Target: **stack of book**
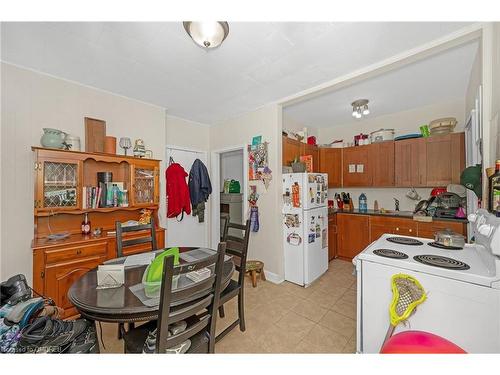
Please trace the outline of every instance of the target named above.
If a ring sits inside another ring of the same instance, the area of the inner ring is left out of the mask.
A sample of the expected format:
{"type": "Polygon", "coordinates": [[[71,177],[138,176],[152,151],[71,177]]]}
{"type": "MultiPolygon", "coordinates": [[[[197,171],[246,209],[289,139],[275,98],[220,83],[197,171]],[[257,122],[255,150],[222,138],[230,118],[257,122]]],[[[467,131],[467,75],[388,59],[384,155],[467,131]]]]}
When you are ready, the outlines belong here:
{"type": "Polygon", "coordinates": [[[83,189],[83,209],[94,209],[100,207],[100,204],[102,207],[101,201],[100,203],[102,191],[103,187],[101,182],[100,186],[84,186],[83,189]]]}

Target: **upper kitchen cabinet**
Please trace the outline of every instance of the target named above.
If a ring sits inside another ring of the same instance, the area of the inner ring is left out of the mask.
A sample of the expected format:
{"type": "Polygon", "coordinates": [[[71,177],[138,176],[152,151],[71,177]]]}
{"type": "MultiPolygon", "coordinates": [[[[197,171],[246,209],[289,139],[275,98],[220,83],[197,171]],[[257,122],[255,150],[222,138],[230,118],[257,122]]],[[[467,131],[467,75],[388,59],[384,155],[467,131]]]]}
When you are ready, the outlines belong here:
{"type": "Polygon", "coordinates": [[[290,166],[294,159],[301,156],[302,148],[302,143],[296,140],[283,136],[282,139],[282,165],[290,166]]]}
{"type": "Polygon", "coordinates": [[[372,185],[377,187],[394,186],[395,182],[395,146],[393,141],[388,141],[386,142],[374,143],[370,145],[370,161],[372,164],[372,185]]]}
{"type": "Polygon", "coordinates": [[[461,172],[465,167],[465,152],[464,133],[453,133],[445,135],[399,141],[395,142],[395,164],[396,186],[401,187],[428,187],[445,186],[452,183],[460,183],[460,176],[461,172]]]}
{"type": "Polygon", "coordinates": [[[426,186],[445,186],[451,183],[460,183],[460,173],[465,167],[465,150],[464,133],[454,133],[445,135],[426,138],[426,186]]]}
{"type": "Polygon", "coordinates": [[[395,142],[395,185],[399,187],[422,187],[426,185],[425,138],[413,139],[403,140],[395,142]]]}
{"type": "Polygon", "coordinates": [[[319,172],[328,174],[328,187],[333,188],[342,186],[342,148],[319,148],[319,172]]]}
{"type": "Polygon", "coordinates": [[[372,154],[371,149],[371,145],[366,145],[364,146],[350,147],[342,149],[342,164],[343,186],[346,187],[361,187],[372,186],[372,167],[370,159],[372,154]]]}
{"type": "Polygon", "coordinates": [[[309,145],[290,138],[288,137],[282,136],[282,165],[286,166],[290,166],[293,161],[301,156],[311,155],[313,160],[313,172],[319,172],[319,148],[315,145],[309,145]]]}

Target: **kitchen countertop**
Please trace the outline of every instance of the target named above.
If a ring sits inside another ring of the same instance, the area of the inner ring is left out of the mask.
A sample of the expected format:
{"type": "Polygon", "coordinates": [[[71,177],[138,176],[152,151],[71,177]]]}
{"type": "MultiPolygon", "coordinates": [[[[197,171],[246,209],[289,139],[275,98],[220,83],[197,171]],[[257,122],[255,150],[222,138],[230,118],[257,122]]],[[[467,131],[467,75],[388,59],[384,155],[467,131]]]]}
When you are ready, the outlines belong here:
{"type": "MultiPolygon", "coordinates": [[[[345,210],[341,210],[333,208],[328,208],[329,215],[333,215],[339,213],[353,214],[382,216],[391,217],[404,218],[413,219],[413,211],[386,211],[385,213],[379,212],[381,211],[369,210],[363,212],[358,209],[355,209],[351,211],[345,210]]],[[[468,219],[452,218],[441,218],[433,217],[433,221],[450,221],[457,222],[468,223],[468,219]]]]}

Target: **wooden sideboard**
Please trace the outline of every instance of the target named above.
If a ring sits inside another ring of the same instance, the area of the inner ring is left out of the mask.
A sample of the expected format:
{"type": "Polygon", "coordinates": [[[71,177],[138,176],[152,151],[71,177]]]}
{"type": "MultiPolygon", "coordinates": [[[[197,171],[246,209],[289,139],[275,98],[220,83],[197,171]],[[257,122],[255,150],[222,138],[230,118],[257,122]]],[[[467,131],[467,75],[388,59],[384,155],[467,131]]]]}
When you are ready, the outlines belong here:
{"type": "MultiPolygon", "coordinates": [[[[160,160],[137,158],[128,156],[58,150],[33,147],[35,176],[34,197],[34,238],[32,243],[33,255],[33,287],[37,292],[53,299],[57,305],[65,309],[64,318],[78,314],[67,298],[67,291],[75,280],[104,261],[116,257],[116,239],[114,234],[108,232],[114,231],[116,221],[138,220],[143,209],[151,210],[157,224],[158,223],[159,195],[159,178],[160,160]],[[128,192],[128,207],[85,208],[84,186],[97,186],[97,172],[113,172],[113,181],[123,182],[123,186],[128,192]],[[93,228],[102,228],[103,232],[100,236],[81,235],[81,223],[86,212],[93,228]],[[70,237],[54,241],[47,238],[48,234],[66,232],[70,237]]],[[[128,249],[126,255],[148,251],[150,244],[141,244],[128,249]]],[[[163,228],[157,227],[157,244],[159,248],[164,247],[165,241],[165,232],[163,228]]],[[[127,234],[132,237],[148,236],[147,232],[127,234]]]]}

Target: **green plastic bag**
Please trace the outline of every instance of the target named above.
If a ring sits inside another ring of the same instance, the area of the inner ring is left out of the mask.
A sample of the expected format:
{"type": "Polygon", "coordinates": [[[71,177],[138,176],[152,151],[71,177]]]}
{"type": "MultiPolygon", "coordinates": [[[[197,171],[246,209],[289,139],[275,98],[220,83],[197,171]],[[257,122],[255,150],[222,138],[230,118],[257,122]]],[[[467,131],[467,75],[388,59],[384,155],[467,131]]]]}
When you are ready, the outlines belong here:
{"type": "Polygon", "coordinates": [[[239,181],[235,180],[231,180],[231,181],[229,185],[229,193],[240,193],[240,189],[241,189],[239,181]]]}
{"type": "Polygon", "coordinates": [[[167,256],[174,255],[174,266],[179,264],[179,247],[174,247],[166,250],[157,256],[155,258],[148,267],[147,271],[146,280],[148,282],[161,282],[162,275],[163,271],[163,266],[164,258],[167,256]]]}

